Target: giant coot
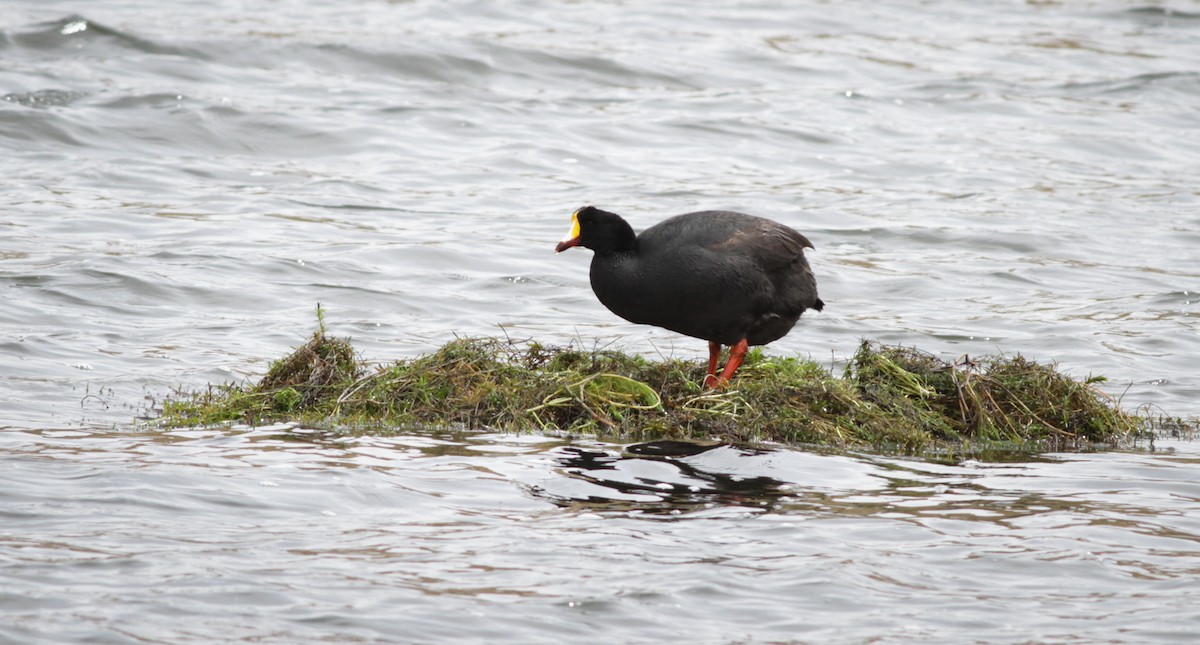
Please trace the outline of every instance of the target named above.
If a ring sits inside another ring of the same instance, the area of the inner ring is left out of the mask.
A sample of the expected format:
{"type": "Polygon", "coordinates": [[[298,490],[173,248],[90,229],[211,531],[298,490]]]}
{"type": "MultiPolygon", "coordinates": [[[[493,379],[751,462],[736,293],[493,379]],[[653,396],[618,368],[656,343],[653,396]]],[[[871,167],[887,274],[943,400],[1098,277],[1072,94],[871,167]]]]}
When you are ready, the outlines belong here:
{"type": "Polygon", "coordinates": [[[589,279],[597,298],[614,313],[631,322],[658,326],[689,336],[708,340],[710,353],[706,386],[727,384],[751,345],[765,345],[786,335],[806,309],[822,310],[824,304],[817,294],[816,282],[802,250],[814,247],[804,235],[772,220],[730,211],[704,211],[674,216],[638,234],[618,215],[586,205],[572,215],[570,233],[555,247],[558,253],[577,245],[594,250],[589,279]],[[722,345],[730,346],[729,358],[719,378],[716,369],[722,345]]]}

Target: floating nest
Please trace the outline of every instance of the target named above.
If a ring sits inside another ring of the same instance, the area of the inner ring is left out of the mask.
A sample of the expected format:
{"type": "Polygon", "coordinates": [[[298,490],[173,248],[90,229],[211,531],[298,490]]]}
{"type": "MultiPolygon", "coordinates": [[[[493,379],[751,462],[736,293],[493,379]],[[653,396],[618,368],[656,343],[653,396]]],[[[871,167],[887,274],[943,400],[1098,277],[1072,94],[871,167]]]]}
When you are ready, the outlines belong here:
{"type": "Polygon", "coordinates": [[[632,440],[689,439],[814,445],[895,453],[972,452],[996,446],[1034,451],[1120,445],[1147,433],[1151,426],[1147,417],[1124,412],[1113,398],[1096,387],[1103,377],[1076,378],[1017,355],[947,361],[917,349],[863,342],[840,377],[810,360],[751,352],[727,390],[704,389],[704,363],[672,359],[657,361],[613,351],[589,351],[493,338],[464,338],[451,341],[433,353],[369,370],[346,339],[327,336],[323,327],[309,341],[272,366],[258,383],[211,386],[199,392],[178,393],[164,402],[160,425],[173,427],[238,422],[252,424],[287,421],[351,431],[383,433],[420,427],[580,433],[632,440]]]}

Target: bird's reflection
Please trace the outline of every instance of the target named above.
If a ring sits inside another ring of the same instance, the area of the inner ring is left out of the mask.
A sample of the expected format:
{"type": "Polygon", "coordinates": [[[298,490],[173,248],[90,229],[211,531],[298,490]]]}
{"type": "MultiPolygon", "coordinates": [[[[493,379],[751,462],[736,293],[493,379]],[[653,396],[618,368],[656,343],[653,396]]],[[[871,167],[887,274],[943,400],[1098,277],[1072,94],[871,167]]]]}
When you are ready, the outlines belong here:
{"type": "Polygon", "coordinates": [[[562,475],[576,482],[586,482],[588,486],[542,486],[534,493],[564,507],[590,506],[598,510],[621,511],[637,510],[644,513],[677,515],[684,512],[717,506],[733,506],[755,510],[768,510],[785,494],[782,481],[766,476],[738,477],[735,468],[729,468],[732,472],[719,472],[694,463],[688,459],[721,448],[729,449],[735,457],[759,454],[766,451],[731,447],[726,445],[676,441],[657,441],[627,446],[623,453],[570,446],[563,448],[557,457],[562,475]]]}

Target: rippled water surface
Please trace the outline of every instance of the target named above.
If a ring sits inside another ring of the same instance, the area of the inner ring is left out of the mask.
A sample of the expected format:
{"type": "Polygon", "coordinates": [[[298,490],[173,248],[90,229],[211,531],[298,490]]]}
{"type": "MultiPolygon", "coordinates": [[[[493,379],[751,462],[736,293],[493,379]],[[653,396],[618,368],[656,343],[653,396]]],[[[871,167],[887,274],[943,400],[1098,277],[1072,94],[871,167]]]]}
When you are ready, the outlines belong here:
{"type": "Polygon", "coordinates": [[[638,229],[674,213],[721,207],[769,216],[801,229],[818,247],[809,256],[828,307],[768,349],[841,363],[863,337],[918,346],[945,356],[1015,351],[1080,374],[1107,374],[1111,393],[1182,416],[1200,415],[1200,189],[1200,8],[1189,2],[610,3],[606,2],[37,2],[6,0],[0,18],[0,642],[988,642],[1192,642],[1199,629],[1197,445],[1172,439],[1138,452],[1064,455],[1015,464],[938,463],[777,449],[616,445],[548,437],[408,432],[395,437],[338,438],[292,427],[156,432],[134,426],[170,390],[254,376],[310,333],[319,301],[331,327],[375,361],[414,356],[459,335],[489,334],[699,358],[705,343],[622,322],[597,303],[586,282],[587,252],[552,253],[572,210],[588,202],[625,214],[638,229]]]}

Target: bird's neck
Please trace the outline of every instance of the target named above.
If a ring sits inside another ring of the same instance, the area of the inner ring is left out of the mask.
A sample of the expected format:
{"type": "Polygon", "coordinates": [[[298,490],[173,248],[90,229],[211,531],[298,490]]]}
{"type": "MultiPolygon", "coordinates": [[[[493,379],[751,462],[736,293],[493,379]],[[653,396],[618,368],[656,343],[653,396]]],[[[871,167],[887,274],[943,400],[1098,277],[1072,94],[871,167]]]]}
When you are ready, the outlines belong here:
{"type": "Polygon", "coordinates": [[[613,235],[607,237],[604,244],[592,249],[598,255],[607,256],[617,254],[636,254],[638,247],[638,239],[631,226],[623,220],[618,220],[614,225],[613,235]]]}

